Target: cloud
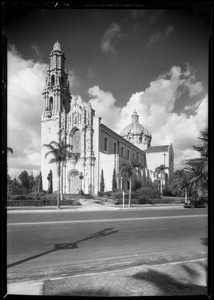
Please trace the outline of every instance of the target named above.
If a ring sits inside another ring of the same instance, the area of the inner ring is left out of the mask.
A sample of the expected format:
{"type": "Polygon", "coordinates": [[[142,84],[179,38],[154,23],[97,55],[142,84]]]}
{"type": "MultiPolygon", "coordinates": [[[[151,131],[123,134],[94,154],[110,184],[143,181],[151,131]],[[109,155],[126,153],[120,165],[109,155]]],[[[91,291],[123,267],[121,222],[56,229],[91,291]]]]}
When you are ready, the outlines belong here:
{"type": "Polygon", "coordinates": [[[73,70],[68,70],[68,74],[69,88],[70,92],[71,92],[73,87],[78,85],[79,83],[79,78],[75,71],[73,70]]]}
{"type": "Polygon", "coordinates": [[[121,37],[121,32],[119,24],[113,23],[110,28],[106,31],[103,38],[101,42],[101,48],[104,53],[111,53],[115,55],[117,54],[117,50],[115,44],[117,40],[117,39],[121,37]]]}
{"type": "Polygon", "coordinates": [[[88,92],[91,98],[90,101],[89,101],[95,111],[96,115],[104,119],[105,121],[105,125],[111,127],[120,116],[120,108],[115,105],[116,100],[113,96],[111,92],[107,92],[102,90],[97,86],[92,86],[94,87],[89,88],[88,92]]]}
{"type": "Polygon", "coordinates": [[[8,123],[8,146],[13,148],[14,154],[8,158],[8,162],[9,172],[11,176],[19,175],[22,170],[30,167],[35,171],[39,171],[40,167],[40,125],[43,99],[42,92],[44,88],[47,68],[47,65],[39,62],[33,62],[33,60],[24,60],[14,45],[10,45],[8,53],[8,115],[7,119],[8,123]],[[13,172],[17,172],[14,175],[13,172]]]}
{"type": "Polygon", "coordinates": [[[97,86],[89,89],[89,93],[92,98],[90,101],[97,114],[102,117],[102,122],[120,134],[124,127],[131,123],[131,115],[135,109],[140,117],[140,123],[144,125],[152,134],[152,146],[172,143],[174,148],[175,156],[175,168],[181,168],[181,161],[187,158],[194,157],[198,154],[191,146],[197,143],[197,138],[199,131],[207,125],[208,119],[208,100],[207,95],[200,100],[192,109],[192,113],[189,117],[185,112],[181,113],[175,113],[174,108],[175,104],[179,99],[182,94],[188,92],[190,97],[192,92],[192,86],[198,83],[192,78],[195,78],[192,70],[188,67],[184,70],[177,66],[173,66],[167,73],[161,75],[150,83],[150,85],[143,91],[134,93],[123,107],[116,106],[116,100],[112,93],[103,91],[97,86]]]}
{"type": "Polygon", "coordinates": [[[40,48],[38,46],[34,45],[33,45],[30,47],[34,50],[34,54],[35,53],[37,57],[40,57],[41,53],[40,48]]]}
{"type": "Polygon", "coordinates": [[[174,32],[174,27],[175,26],[171,25],[169,26],[162,32],[155,32],[150,38],[147,44],[148,47],[151,47],[153,44],[161,42],[164,40],[170,35],[174,32]]]}

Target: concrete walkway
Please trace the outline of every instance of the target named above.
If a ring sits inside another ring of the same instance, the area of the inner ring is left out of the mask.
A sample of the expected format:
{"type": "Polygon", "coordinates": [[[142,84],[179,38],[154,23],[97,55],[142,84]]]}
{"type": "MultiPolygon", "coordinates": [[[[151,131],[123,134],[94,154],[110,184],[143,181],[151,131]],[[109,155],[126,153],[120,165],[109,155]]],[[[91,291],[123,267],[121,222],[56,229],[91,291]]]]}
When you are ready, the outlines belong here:
{"type": "Polygon", "coordinates": [[[154,265],[142,265],[135,267],[131,267],[120,270],[86,274],[57,278],[50,278],[49,280],[33,282],[25,282],[8,284],[8,294],[25,295],[45,295],[78,296],[138,296],[189,295],[207,295],[207,262],[206,258],[189,261],[176,262],[154,265]]]}

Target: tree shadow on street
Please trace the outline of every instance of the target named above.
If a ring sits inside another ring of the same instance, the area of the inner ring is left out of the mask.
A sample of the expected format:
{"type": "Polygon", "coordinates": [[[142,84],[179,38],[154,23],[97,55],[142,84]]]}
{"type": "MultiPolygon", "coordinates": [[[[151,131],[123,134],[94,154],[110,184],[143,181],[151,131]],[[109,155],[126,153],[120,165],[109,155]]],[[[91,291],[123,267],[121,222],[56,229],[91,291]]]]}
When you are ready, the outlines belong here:
{"type": "Polygon", "coordinates": [[[50,253],[54,252],[58,250],[64,250],[69,249],[67,250],[75,249],[79,248],[78,244],[84,241],[92,239],[96,239],[105,237],[111,234],[114,234],[120,231],[118,230],[114,230],[113,231],[114,227],[110,228],[107,228],[103,230],[97,232],[83,239],[70,243],[64,243],[56,244],[54,245],[54,249],[47,251],[41,253],[24,259],[18,261],[7,265],[7,268],[11,268],[12,267],[26,262],[40,257],[50,253]]]}
{"type": "MultiPolygon", "coordinates": [[[[146,272],[139,272],[133,275],[132,278],[139,280],[150,282],[153,286],[159,290],[159,295],[163,296],[164,295],[171,295],[175,296],[188,295],[207,295],[207,287],[202,286],[188,282],[186,281],[188,280],[183,279],[183,281],[176,279],[172,276],[163,272],[162,272],[155,270],[149,270],[146,272]]],[[[189,267],[184,266],[184,271],[188,272],[189,275],[193,281],[198,278],[199,274],[193,269],[189,267]]]]}

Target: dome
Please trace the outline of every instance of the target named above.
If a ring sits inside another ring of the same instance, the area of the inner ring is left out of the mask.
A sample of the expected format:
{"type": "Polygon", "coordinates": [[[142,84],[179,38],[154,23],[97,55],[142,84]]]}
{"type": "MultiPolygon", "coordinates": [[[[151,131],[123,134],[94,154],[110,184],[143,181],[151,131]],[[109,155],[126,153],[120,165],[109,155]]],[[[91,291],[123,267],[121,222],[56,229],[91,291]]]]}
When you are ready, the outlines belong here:
{"type": "Polygon", "coordinates": [[[139,116],[135,110],[132,116],[132,123],[125,127],[121,133],[121,136],[127,138],[129,136],[141,135],[148,136],[150,135],[149,131],[145,128],[144,127],[144,126],[139,123],[139,116]]]}
{"type": "Polygon", "coordinates": [[[58,41],[54,44],[53,49],[53,51],[61,51],[62,52],[61,46],[59,42],[58,41]]]}

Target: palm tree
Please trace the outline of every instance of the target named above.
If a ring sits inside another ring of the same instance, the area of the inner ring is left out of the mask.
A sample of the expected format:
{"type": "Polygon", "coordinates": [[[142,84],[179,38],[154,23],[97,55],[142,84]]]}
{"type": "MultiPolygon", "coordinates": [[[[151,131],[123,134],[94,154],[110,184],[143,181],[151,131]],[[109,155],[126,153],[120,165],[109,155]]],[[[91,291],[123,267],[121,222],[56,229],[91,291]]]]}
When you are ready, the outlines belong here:
{"type": "Polygon", "coordinates": [[[54,156],[50,159],[50,163],[56,163],[57,165],[58,185],[58,190],[57,207],[60,208],[60,189],[61,191],[61,196],[63,193],[63,187],[61,183],[61,190],[60,187],[60,180],[62,175],[62,171],[61,169],[63,165],[63,164],[71,154],[72,153],[68,150],[72,150],[73,146],[65,143],[64,141],[60,141],[58,144],[56,141],[53,141],[48,144],[42,145],[50,150],[45,154],[45,158],[50,155],[54,156]]]}
{"type": "Polygon", "coordinates": [[[165,178],[166,173],[165,170],[168,169],[169,169],[169,168],[162,164],[163,165],[161,165],[157,167],[156,168],[154,174],[155,177],[160,180],[160,189],[161,199],[163,195],[162,196],[163,192],[163,181],[165,178]]]}
{"type": "Polygon", "coordinates": [[[119,172],[122,177],[128,180],[129,184],[129,208],[131,205],[131,193],[132,183],[133,177],[137,174],[139,174],[139,168],[143,168],[143,165],[138,162],[139,161],[134,160],[133,161],[129,161],[129,163],[128,164],[124,162],[120,165],[120,172],[119,172]]]}
{"type": "Polygon", "coordinates": [[[178,189],[178,191],[184,191],[185,195],[185,203],[187,203],[187,198],[188,190],[190,185],[188,173],[183,169],[179,170],[177,170],[174,175],[173,179],[171,183],[171,186],[178,189]]]}
{"type": "Polygon", "coordinates": [[[198,138],[202,143],[201,144],[197,146],[193,146],[194,149],[200,153],[200,157],[199,158],[189,159],[182,162],[185,166],[184,171],[188,174],[190,183],[190,187],[192,191],[203,191],[207,192],[208,188],[208,128],[206,127],[200,131],[198,138]]]}

